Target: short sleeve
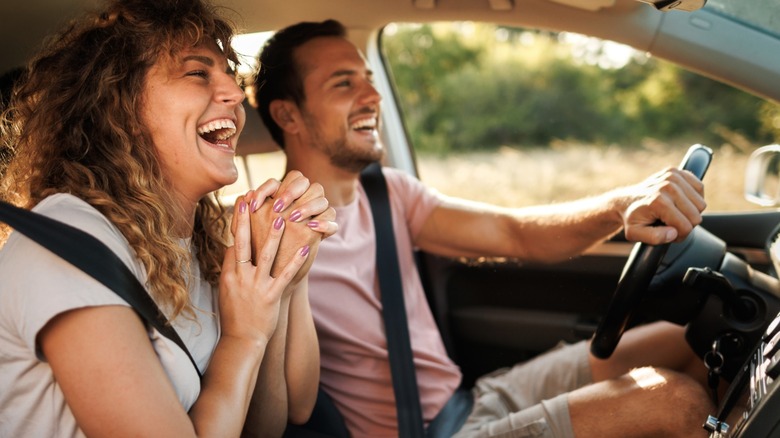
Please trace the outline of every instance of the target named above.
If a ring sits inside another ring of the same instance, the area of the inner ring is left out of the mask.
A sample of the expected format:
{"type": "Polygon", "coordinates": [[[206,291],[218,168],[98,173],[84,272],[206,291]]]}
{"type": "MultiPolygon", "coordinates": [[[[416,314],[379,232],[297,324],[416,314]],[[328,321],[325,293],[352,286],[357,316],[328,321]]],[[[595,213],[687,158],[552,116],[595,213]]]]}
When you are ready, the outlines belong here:
{"type": "MultiPolygon", "coordinates": [[[[116,305],[129,306],[124,300],[87,274],[20,233],[13,232],[0,254],[0,276],[2,283],[0,294],[0,324],[12,326],[30,350],[41,356],[36,344],[36,338],[41,329],[54,317],[70,310],[93,306],[116,305]]],[[[146,278],[141,268],[134,263],[131,251],[125,239],[111,223],[91,206],[73,196],[61,194],[49,197],[36,206],[35,211],[88,232],[104,243],[140,278],[146,278]]]]}
{"type": "Polygon", "coordinates": [[[409,230],[410,236],[415,239],[433,210],[442,203],[442,197],[436,190],[426,186],[416,178],[398,169],[388,167],[384,167],[383,170],[387,183],[391,201],[394,209],[402,213],[409,230]]]}

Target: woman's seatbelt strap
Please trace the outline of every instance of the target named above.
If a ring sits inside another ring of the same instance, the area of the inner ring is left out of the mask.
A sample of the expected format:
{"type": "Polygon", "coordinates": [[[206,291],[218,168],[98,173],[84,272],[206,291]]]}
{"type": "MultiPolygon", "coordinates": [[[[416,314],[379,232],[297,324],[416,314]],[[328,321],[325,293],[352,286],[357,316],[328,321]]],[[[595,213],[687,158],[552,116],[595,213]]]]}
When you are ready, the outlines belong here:
{"type": "Polygon", "coordinates": [[[79,229],[42,215],[0,201],[0,220],[94,278],[128,302],[142,318],[164,336],[176,343],[187,355],[198,373],[202,377],[199,368],[184,343],[143,286],[124,263],[108,247],[93,236],[79,229]]]}

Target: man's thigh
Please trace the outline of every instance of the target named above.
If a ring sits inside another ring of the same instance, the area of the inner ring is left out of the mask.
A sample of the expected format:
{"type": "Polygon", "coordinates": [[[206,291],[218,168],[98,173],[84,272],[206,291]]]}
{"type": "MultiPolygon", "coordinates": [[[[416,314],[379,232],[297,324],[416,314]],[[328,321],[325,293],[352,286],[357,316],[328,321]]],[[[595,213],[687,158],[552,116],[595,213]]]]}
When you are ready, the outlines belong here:
{"type": "Polygon", "coordinates": [[[493,436],[505,434],[518,437],[566,437],[573,436],[566,393],[591,383],[590,369],[588,363],[588,342],[581,342],[573,345],[562,345],[530,361],[486,375],[479,379],[474,387],[475,407],[458,436],[493,436]]]}

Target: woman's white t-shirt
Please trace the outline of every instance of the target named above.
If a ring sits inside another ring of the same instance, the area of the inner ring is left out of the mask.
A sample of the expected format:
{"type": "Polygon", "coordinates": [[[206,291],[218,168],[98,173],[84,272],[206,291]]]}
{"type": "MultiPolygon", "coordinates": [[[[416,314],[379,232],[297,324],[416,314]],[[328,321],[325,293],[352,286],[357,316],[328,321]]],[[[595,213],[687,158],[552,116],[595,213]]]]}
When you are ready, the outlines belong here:
{"type": "MultiPolygon", "coordinates": [[[[130,306],[123,299],[93,278],[18,232],[14,232],[0,252],[0,437],[79,437],[83,436],[36,341],[37,334],[53,317],[70,310],[93,306],[119,305],[130,306]]],[[[128,267],[143,285],[147,274],[124,237],[110,221],[83,200],[69,194],[56,194],[45,199],[35,207],[34,211],[88,232],[109,247],[128,267]]],[[[196,320],[180,316],[172,324],[202,371],[206,369],[219,337],[216,294],[211,285],[203,279],[193,252],[189,285],[190,298],[196,313],[196,320]]],[[[199,396],[200,382],[198,374],[184,351],[152,328],[148,328],[149,338],[185,410],[189,410],[199,396]]],[[[187,246],[189,241],[182,240],[182,245],[187,246]]]]}

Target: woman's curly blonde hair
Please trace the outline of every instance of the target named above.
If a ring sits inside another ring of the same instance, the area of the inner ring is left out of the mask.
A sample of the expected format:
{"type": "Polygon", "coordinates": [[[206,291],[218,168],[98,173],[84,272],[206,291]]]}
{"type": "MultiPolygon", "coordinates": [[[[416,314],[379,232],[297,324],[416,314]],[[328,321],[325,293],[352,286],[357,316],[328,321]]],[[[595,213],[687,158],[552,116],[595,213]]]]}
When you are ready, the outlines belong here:
{"type": "MultiPolygon", "coordinates": [[[[182,213],[175,206],[170,183],[164,179],[158,154],[140,115],[146,74],[155,63],[169,59],[182,50],[209,41],[215,41],[232,63],[238,63],[230,45],[234,27],[218,15],[216,8],[197,0],[113,0],[102,11],[73,22],[61,33],[48,40],[42,50],[31,62],[15,88],[2,124],[2,139],[13,157],[7,165],[0,186],[1,197],[17,205],[31,208],[44,198],[56,193],[70,193],[88,202],[115,224],[128,241],[148,273],[147,285],[156,301],[173,312],[171,319],[182,312],[193,315],[187,287],[190,255],[174,232],[174,224],[180,223],[182,213]]],[[[211,195],[200,200],[197,209],[192,244],[196,249],[202,273],[211,284],[217,285],[226,244],[227,221],[225,211],[211,195]]],[[[6,228],[0,241],[5,241],[10,230],[6,228]]]]}

